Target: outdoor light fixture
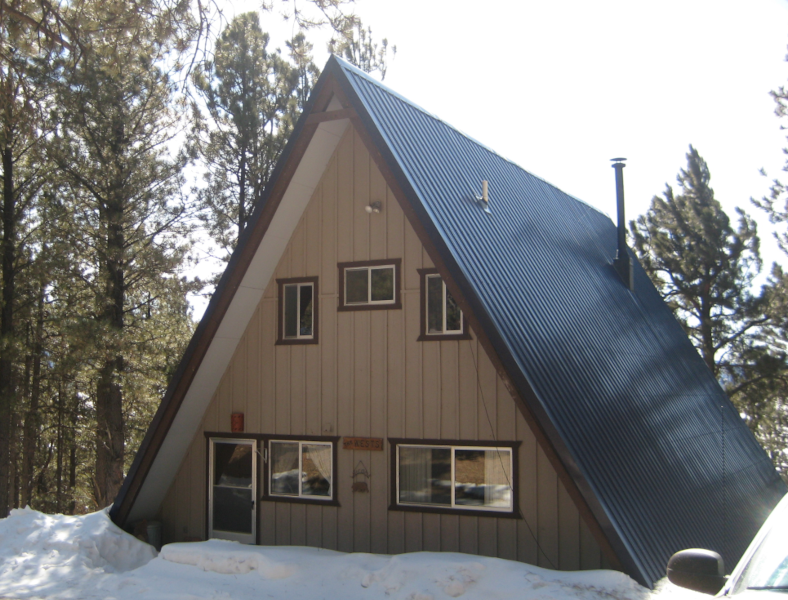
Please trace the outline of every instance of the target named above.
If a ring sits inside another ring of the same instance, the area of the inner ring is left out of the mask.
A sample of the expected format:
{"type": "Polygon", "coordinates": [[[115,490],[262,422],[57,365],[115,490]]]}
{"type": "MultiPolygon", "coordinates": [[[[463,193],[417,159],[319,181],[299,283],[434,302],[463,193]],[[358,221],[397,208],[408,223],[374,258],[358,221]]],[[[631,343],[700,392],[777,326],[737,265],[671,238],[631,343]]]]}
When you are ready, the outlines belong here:
{"type": "Polygon", "coordinates": [[[382,203],[379,201],[374,201],[365,207],[366,212],[371,214],[372,213],[380,213],[382,209],[382,203]]]}

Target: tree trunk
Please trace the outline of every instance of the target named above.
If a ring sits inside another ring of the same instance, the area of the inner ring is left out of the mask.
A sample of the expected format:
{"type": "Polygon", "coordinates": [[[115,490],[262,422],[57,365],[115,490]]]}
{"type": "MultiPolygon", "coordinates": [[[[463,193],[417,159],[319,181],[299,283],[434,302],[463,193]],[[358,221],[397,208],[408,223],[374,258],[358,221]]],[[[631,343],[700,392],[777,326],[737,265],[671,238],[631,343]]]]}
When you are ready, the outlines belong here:
{"type": "MultiPolygon", "coordinates": [[[[716,378],[717,374],[716,353],[714,346],[711,318],[711,300],[708,298],[708,294],[704,292],[701,298],[701,316],[700,323],[702,354],[704,360],[716,378]]],[[[710,285],[705,286],[710,288],[710,285]]]]}
{"type": "Polygon", "coordinates": [[[124,363],[120,344],[124,323],[124,299],[125,295],[123,254],[124,250],[123,217],[122,207],[118,204],[106,208],[107,227],[107,251],[102,266],[105,275],[104,308],[101,318],[108,336],[105,358],[99,374],[96,398],[97,431],[96,452],[96,501],[99,507],[104,507],[112,503],[123,482],[124,452],[123,394],[121,379],[124,363]]]}
{"type": "Polygon", "coordinates": [[[69,488],[70,498],[68,510],[68,514],[75,515],[75,495],[74,491],[76,486],[76,454],[77,448],[74,434],[72,433],[70,440],[69,467],[69,488]]]}
{"type": "Polygon", "coordinates": [[[246,153],[245,148],[243,148],[240,168],[239,189],[238,223],[238,242],[240,239],[246,225],[247,216],[246,211],[246,186],[247,170],[246,153]]]}
{"type": "Polygon", "coordinates": [[[43,349],[44,294],[45,287],[42,283],[39,293],[33,344],[32,367],[32,378],[28,410],[25,416],[23,440],[22,479],[22,507],[30,504],[32,500],[32,495],[36,448],[40,425],[39,407],[41,383],[41,365],[43,349]]]}
{"type": "Polygon", "coordinates": [[[20,434],[22,429],[21,415],[15,411],[12,413],[11,426],[12,432],[10,437],[11,441],[10,457],[11,465],[11,474],[10,481],[11,485],[10,500],[10,504],[12,508],[20,508],[20,480],[19,455],[21,444],[21,438],[20,434]]]}
{"type": "Polygon", "coordinates": [[[16,236],[15,225],[15,204],[13,180],[13,159],[11,147],[4,147],[2,156],[4,185],[3,190],[3,203],[2,276],[2,307],[0,311],[0,518],[7,516],[9,509],[9,495],[11,463],[10,458],[11,417],[14,406],[14,389],[12,355],[13,315],[15,288],[14,271],[16,236]]]}
{"type": "Polygon", "coordinates": [[[62,382],[58,385],[57,404],[57,433],[56,437],[57,441],[56,454],[56,513],[62,513],[62,475],[64,442],[63,429],[63,412],[64,410],[62,382]]]}

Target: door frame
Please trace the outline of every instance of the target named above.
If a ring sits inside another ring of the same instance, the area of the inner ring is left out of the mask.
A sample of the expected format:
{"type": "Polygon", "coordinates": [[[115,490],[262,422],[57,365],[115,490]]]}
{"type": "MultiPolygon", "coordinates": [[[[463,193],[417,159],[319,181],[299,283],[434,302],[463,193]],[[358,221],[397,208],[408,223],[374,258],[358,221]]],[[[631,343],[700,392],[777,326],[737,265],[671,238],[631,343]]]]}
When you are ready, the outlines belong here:
{"type": "Polygon", "coordinates": [[[207,488],[206,521],[206,539],[225,539],[251,545],[257,544],[257,517],[259,508],[258,489],[258,465],[257,461],[258,449],[258,441],[252,437],[229,437],[217,436],[208,438],[207,451],[207,479],[206,484],[207,488]],[[251,519],[251,533],[247,534],[218,530],[219,536],[214,535],[213,524],[214,448],[216,443],[228,443],[248,445],[252,447],[252,481],[251,494],[252,498],[251,519]]]}

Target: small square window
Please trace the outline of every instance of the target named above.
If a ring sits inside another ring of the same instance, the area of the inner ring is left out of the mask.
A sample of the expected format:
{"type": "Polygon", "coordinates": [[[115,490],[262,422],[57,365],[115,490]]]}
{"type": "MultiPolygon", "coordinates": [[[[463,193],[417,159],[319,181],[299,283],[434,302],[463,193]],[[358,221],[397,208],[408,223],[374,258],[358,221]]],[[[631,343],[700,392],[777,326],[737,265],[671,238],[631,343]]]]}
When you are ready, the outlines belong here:
{"type": "Polygon", "coordinates": [[[277,344],[304,344],[317,343],[318,289],[317,277],[311,278],[283,279],[276,280],[279,286],[279,330],[277,344]]]}
{"type": "Polygon", "coordinates": [[[329,501],[333,499],[333,489],[332,485],[334,474],[333,444],[329,442],[271,440],[269,444],[270,452],[270,465],[269,496],[275,496],[329,501]]]}
{"type": "Polygon", "coordinates": [[[420,341],[448,339],[470,339],[466,320],[459,306],[436,269],[419,269],[421,280],[421,313],[422,317],[420,341]]]}
{"type": "Polygon", "coordinates": [[[356,263],[342,263],[338,265],[339,270],[340,310],[365,310],[401,308],[400,295],[400,259],[371,261],[356,263]]]}

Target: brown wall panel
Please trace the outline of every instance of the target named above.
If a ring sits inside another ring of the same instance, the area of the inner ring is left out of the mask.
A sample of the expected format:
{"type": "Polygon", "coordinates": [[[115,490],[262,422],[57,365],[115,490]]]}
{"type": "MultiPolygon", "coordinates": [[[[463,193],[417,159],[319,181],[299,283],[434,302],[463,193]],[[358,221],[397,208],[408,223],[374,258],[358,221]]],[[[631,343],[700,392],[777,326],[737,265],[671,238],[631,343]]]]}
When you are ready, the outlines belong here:
{"type": "MultiPolygon", "coordinates": [[[[259,501],[259,541],[263,544],[303,544],[340,550],[385,553],[428,550],[460,551],[522,560],[550,567],[535,539],[555,566],[566,568],[600,568],[602,554],[483,349],[476,340],[420,342],[420,282],[417,270],[433,264],[358,136],[349,128],[338,146],[293,235],[220,384],[160,512],[167,542],[205,535],[205,431],[230,431],[230,412],[245,412],[246,433],[289,435],[368,436],[386,439],[384,452],[343,450],[339,441],[334,484],[339,507],[259,501]],[[391,511],[389,437],[519,441],[517,486],[521,519],[391,511]],[[388,258],[402,259],[402,309],[338,312],[337,262],[388,258]],[[277,277],[319,277],[319,344],[277,345],[277,277]],[[352,472],[361,461],[369,472],[369,492],[354,492],[352,472]],[[379,200],[382,212],[369,214],[364,207],[379,200]]],[[[267,468],[260,459],[260,492],[267,468]]]]}
{"type": "Polygon", "coordinates": [[[541,448],[537,448],[537,498],[538,504],[537,525],[537,536],[540,547],[538,562],[539,566],[555,569],[559,568],[558,535],[558,483],[557,475],[541,448]]]}

